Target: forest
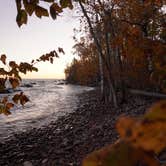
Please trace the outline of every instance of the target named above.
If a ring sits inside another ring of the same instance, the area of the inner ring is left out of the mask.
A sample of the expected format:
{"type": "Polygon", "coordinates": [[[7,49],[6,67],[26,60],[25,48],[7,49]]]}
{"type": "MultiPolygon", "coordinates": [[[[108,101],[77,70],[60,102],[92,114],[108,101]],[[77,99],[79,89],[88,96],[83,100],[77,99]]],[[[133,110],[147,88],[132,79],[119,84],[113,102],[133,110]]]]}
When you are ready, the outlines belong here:
{"type": "MultiPolygon", "coordinates": [[[[0,144],[0,155],[3,157],[0,160],[0,165],[18,165],[31,166],[35,165],[60,166],[78,165],[89,166],[166,166],[166,99],[166,67],[166,0],[72,0],[42,0],[48,7],[40,6],[40,0],[16,0],[16,8],[17,12],[16,21],[20,29],[23,24],[27,24],[33,14],[39,18],[50,17],[54,20],[67,8],[74,12],[76,10],[80,18],[80,28],[74,30],[75,35],[73,39],[75,43],[73,47],[73,53],[75,57],[72,62],[66,66],[65,72],[67,84],[95,87],[93,91],[84,93],[80,99],[80,106],[77,111],[70,114],[65,117],[60,117],[55,123],[55,127],[47,127],[47,132],[38,130],[31,131],[22,135],[18,135],[17,139],[0,144]],[[23,148],[26,143],[30,141],[32,145],[28,145],[29,149],[25,149],[22,159],[19,155],[13,156],[7,152],[10,148],[6,150],[8,145],[20,144],[16,149],[23,148]],[[43,153],[39,154],[39,158],[29,153],[34,149],[37,155],[42,148],[43,153]],[[56,142],[51,142],[54,138],[56,142]],[[37,141],[40,136],[41,140],[37,141]],[[55,129],[56,134],[53,134],[55,129]]],[[[5,92],[5,83],[8,79],[13,89],[17,88],[21,83],[20,73],[37,72],[36,64],[47,61],[53,64],[54,58],[60,58],[60,54],[65,54],[65,50],[59,47],[58,49],[45,54],[34,60],[30,63],[24,62],[17,64],[14,60],[7,62],[7,56],[3,53],[0,58],[1,62],[5,67],[0,67],[0,93],[5,92]]],[[[12,101],[8,101],[8,97],[2,97],[0,103],[0,114],[10,115],[14,106],[20,104],[24,107],[30,99],[23,92],[12,95],[12,101]]]]}

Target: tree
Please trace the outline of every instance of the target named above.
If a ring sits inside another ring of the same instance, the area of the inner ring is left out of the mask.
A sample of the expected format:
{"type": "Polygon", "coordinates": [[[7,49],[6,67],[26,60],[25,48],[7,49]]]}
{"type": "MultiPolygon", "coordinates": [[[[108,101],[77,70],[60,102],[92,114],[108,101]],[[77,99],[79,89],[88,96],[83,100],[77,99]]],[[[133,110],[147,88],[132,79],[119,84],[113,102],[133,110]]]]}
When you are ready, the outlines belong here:
{"type": "MultiPolygon", "coordinates": [[[[83,14],[87,21],[91,35],[94,40],[94,45],[98,52],[98,56],[102,58],[104,68],[103,70],[106,77],[107,75],[109,89],[114,106],[117,106],[117,94],[116,96],[117,77],[123,77],[120,81],[122,85],[127,82],[131,83],[132,76],[126,70],[126,69],[134,70],[134,74],[145,75],[137,80],[145,83],[144,78],[148,81],[148,85],[150,85],[152,80],[156,79],[157,80],[155,85],[162,87],[166,79],[165,76],[165,65],[166,60],[164,56],[165,50],[165,16],[161,9],[166,2],[163,0],[125,0],[127,1],[119,0],[105,1],[95,0],[92,1],[79,0],[75,1],[80,5],[83,14]],[[100,16],[100,19],[93,24],[94,18],[89,16],[89,12],[100,16]],[[99,37],[104,41],[102,44],[96,32],[103,34],[99,37]],[[102,31],[95,31],[99,25],[102,31]],[[86,10],[90,7],[90,11],[86,10]]],[[[154,157],[166,148],[165,140],[166,138],[166,123],[165,110],[166,104],[164,100],[151,108],[147,114],[141,118],[132,118],[126,117],[119,120],[117,124],[117,129],[120,135],[121,140],[112,146],[103,149],[88,156],[85,160],[84,165],[117,165],[117,166],[126,164],[131,166],[140,165],[158,166],[163,165],[154,157]]],[[[16,0],[18,13],[17,18],[17,22],[19,26],[27,23],[28,15],[35,13],[37,17],[49,16],[48,10],[40,6],[39,5],[39,0],[16,0]]],[[[24,63],[19,65],[10,61],[9,66],[13,69],[9,72],[1,68],[1,75],[16,77],[19,80],[18,73],[21,72],[36,70],[33,66],[34,61],[30,64],[24,63]]],[[[55,3],[54,0],[42,0],[46,3],[49,3],[50,13],[53,19],[67,7],[73,9],[73,1],[69,0],[60,0],[59,3],[55,3]]],[[[74,69],[72,69],[78,76],[76,68],[80,67],[80,63],[87,62],[85,56],[82,61],[73,60],[74,69]]],[[[1,101],[4,105],[6,112],[14,105],[8,103],[6,97],[1,101]]],[[[14,78],[9,78],[13,88],[18,85],[18,81],[14,78]]],[[[52,58],[46,55],[38,59],[40,60],[50,60],[52,63],[52,58]]],[[[1,59],[2,63],[6,64],[6,56],[2,54],[1,59]]],[[[18,96],[15,96],[15,101],[21,100],[23,93],[18,96]]],[[[4,83],[6,78],[3,78],[0,88],[4,89],[4,83]]],[[[123,87],[119,90],[123,92],[123,87]]],[[[53,56],[56,56],[55,51],[53,56]]],[[[84,54],[82,51],[80,55],[84,54]]]]}
{"type": "Polygon", "coordinates": [[[75,54],[79,56],[79,59],[77,60],[74,58],[72,63],[65,69],[66,79],[69,83],[73,83],[83,85],[87,85],[91,86],[98,85],[99,75],[98,56],[96,56],[96,48],[93,42],[92,44],[91,41],[88,41],[88,36],[86,39],[79,42],[74,45],[73,49],[75,50],[74,53],[75,54]]]}
{"type": "MultiPolygon", "coordinates": [[[[43,62],[48,61],[50,61],[50,63],[53,63],[53,58],[58,57],[58,53],[54,50],[55,51],[52,51],[48,54],[43,55],[37,59],[36,60],[32,60],[31,63],[23,62],[22,62],[19,64],[18,64],[14,61],[9,61],[7,64],[6,58],[7,60],[7,56],[5,54],[1,55],[0,60],[1,62],[4,66],[4,68],[0,68],[0,77],[1,75],[0,82],[0,93],[6,92],[6,89],[5,84],[8,79],[13,89],[17,88],[22,80],[20,76],[20,73],[26,74],[28,72],[38,71],[38,70],[35,66],[36,63],[43,61],[43,62]]],[[[23,106],[25,103],[29,101],[29,100],[26,95],[22,94],[24,93],[22,92],[19,94],[14,95],[12,99],[13,101],[14,102],[9,102],[8,99],[8,97],[4,97],[1,99],[0,100],[0,114],[4,114],[7,115],[11,114],[10,109],[15,106],[13,105],[19,103],[23,106]]],[[[63,49],[61,48],[60,48],[57,50],[61,53],[62,52],[64,53],[63,49]]]]}

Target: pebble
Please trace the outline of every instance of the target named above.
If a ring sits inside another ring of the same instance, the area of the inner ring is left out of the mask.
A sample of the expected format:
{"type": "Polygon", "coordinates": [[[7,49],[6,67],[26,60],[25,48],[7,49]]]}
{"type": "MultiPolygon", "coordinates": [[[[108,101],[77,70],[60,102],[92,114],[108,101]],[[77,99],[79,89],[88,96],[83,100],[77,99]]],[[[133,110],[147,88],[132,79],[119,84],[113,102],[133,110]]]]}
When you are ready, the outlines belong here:
{"type": "Polygon", "coordinates": [[[44,164],[49,160],[47,158],[43,160],[42,163],[43,164],[44,164]]]}
{"type": "Polygon", "coordinates": [[[25,161],[23,164],[23,166],[33,166],[33,164],[29,161],[25,161]]]}
{"type": "MultiPolygon", "coordinates": [[[[116,110],[111,107],[111,105],[107,105],[99,103],[96,97],[99,96],[93,91],[84,94],[80,96],[77,96],[81,99],[79,105],[83,105],[72,113],[60,118],[56,121],[45,127],[38,129],[28,131],[20,134],[16,134],[17,137],[0,144],[0,166],[8,165],[9,166],[15,166],[19,165],[28,166],[52,165],[52,163],[57,166],[71,165],[76,166],[80,166],[83,158],[85,156],[92,151],[100,148],[106,145],[113,143],[118,137],[115,127],[116,120],[120,114],[125,113],[129,114],[134,116],[143,114],[145,110],[150,103],[151,102],[147,100],[145,101],[145,105],[137,106],[137,100],[131,97],[130,103],[125,105],[122,105],[120,110],[116,110]],[[133,102],[134,106],[129,105],[133,102]],[[11,165],[7,163],[12,163],[11,165]],[[133,100],[135,101],[131,102],[133,100]]],[[[139,105],[142,100],[144,101],[145,99],[139,99],[139,105]]]]}

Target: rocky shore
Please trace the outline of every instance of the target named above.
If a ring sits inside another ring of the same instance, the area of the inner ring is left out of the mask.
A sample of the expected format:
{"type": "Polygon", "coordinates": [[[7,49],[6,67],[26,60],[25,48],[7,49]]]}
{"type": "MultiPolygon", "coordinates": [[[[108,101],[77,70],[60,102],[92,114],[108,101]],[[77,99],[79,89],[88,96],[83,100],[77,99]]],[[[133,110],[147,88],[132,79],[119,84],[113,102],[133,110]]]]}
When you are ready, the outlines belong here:
{"type": "Polygon", "coordinates": [[[147,98],[129,96],[128,103],[121,105],[120,109],[115,109],[110,105],[102,104],[99,102],[98,91],[94,90],[89,92],[84,93],[78,96],[80,101],[79,108],[72,113],[65,116],[61,117],[55,122],[50,122],[49,125],[39,129],[34,129],[30,131],[19,134],[15,134],[14,138],[10,140],[5,141],[4,143],[0,143],[0,166],[67,166],[77,166],[81,165],[82,160],[87,154],[108,144],[112,143],[118,139],[118,136],[115,129],[115,124],[117,119],[121,114],[125,115],[138,116],[142,115],[145,111],[151,105],[154,100],[147,98]]]}

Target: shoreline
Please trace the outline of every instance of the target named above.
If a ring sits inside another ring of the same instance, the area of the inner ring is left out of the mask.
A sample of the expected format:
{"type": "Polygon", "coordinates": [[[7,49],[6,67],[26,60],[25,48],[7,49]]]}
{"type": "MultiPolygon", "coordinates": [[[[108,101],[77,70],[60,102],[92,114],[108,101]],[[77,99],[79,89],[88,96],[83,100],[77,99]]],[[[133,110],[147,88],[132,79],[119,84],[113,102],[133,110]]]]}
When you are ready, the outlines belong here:
{"type": "Polygon", "coordinates": [[[37,165],[46,166],[77,166],[81,165],[82,159],[89,153],[104,146],[115,142],[118,138],[115,128],[115,124],[117,119],[121,114],[126,115],[137,116],[142,115],[145,111],[155,100],[148,98],[136,96],[135,97],[129,96],[128,103],[123,105],[118,109],[112,108],[110,104],[101,104],[99,100],[99,95],[97,90],[92,90],[78,95],[80,105],[78,109],[73,112],[61,117],[54,122],[52,122],[47,126],[37,129],[33,129],[29,131],[23,133],[15,134],[15,138],[8,140],[3,143],[0,143],[0,165],[7,166],[39,166],[37,165]]]}

